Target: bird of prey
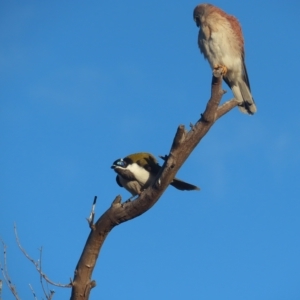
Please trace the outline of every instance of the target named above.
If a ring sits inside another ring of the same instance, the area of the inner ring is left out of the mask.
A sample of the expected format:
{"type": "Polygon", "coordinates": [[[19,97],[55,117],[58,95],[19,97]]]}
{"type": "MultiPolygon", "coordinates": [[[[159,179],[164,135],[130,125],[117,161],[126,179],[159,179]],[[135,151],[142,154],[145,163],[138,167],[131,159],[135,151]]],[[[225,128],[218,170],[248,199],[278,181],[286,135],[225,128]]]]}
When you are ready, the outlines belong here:
{"type": "MultiPolygon", "coordinates": [[[[152,154],[144,152],[129,155],[124,158],[118,159],[114,161],[111,167],[117,174],[116,179],[118,185],[125,188],[127,190],[134,196],[136,195],[140,195],[143,190],[147,188],[153,184],[157,175],[161,168],[154,156],[152,154]]],[[[197,186],[187,183],[179,179],[175,178],[170,184],[176,188],[180,190],[200,190],[197,186]]]]}
{"type": "Polygon", "coordinates": [[[199,4],[194,10],[193,16],[197,26],[199,27],[198,44],[201,52],[208,61],[212,69],[218,69],[222,71],[224,81],[225,81],[232,91],[235,98],[238,102],[238,107],[241,112],[252,115],[257,111],[255,103],[251,93],[249,80],[245,64],[244,39],[239,21],[233,16],[229,15],[219,8],[210,4],[199,4]]]}

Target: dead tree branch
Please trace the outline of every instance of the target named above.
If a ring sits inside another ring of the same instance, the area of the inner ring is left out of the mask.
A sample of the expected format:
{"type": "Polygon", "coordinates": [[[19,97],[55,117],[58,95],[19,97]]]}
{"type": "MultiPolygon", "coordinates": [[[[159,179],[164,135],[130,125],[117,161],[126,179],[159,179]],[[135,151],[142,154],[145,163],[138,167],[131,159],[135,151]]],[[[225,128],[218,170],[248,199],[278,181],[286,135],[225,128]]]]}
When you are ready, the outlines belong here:
{"type": "Polygon", "coordinates": [[[38,297],[37,299],[36,294],[32,286],[31,285],[30,283],[29,286],[34,298],[34,300],[38,300],[38,297]]]}
{"type": "MultiPolygon", "coordinates": [[[[51,300],[54,295],[55,291],[53,290],[49,290],[48,283],[43,277],[40,271],[40,281],[42,288],[42,289],[47,300],[51,300]],[[44,286],[44,280],[46,282],[47,288],[47,292],[44,286]]],[[[38,262],[39,262],[39,269],[42,270],[42,247],[39,249],[40,253],[40,258],[38,262]]]]}
{"type": "Polygon", "coordinates": [[[2,290],[3,284],[2,280],[0,280],[0,300],[2,300],[2,290]]]}
{"type": "MultiPolygon", "coordinates": [[[[72,284],[71,283],[67,284],[63,284],[57,283],[49,279],[45,273],[44,274],[41,268],[41,261],[36,261],[30,257],[24,248],[22,247],[18,237],[16,225],[14,223],[14,228],[15,236],[17,243],[18,246],[21,251],[29,261],[33,263],[36,269],[40,275],[45,281],[54,286],[68,288],[72,286],[72,284]]],[[[50,290],[50,294],[52,294],[55,292],[51,291],[50,290]]]]}
{"type": "Polygon", "coordinates": [[[238,104],[235,100],[231,100],[219,106],[222,97],[225,92],[221,89],[222,83],[222,76],[216,71],[212,79],[211,97],[204,112],[196,124],[191,126],[191,130],[187,131],[183,125],[178,126],[169,155],[165,157],[165,161],[159,173],[153,186],[144,191],[138,198],[132,201],[121,203],[121,197],[117,196],[109,208],[98,220],[91,228],[91,231],[75,270],[75,274],[72,284],[72,289],[71,300],[79,300],[88,299],[91,289],[96,286],[96,282],[90,279],[94,268],[101,248],[107,235],[115,226],[139,216],[151,208],[158,200],[175,176],[177,172],[197,145],[209,130],[216,120],[228,112],[238,104]]]}
{"type": "Polygon", "coordinates": [[[97,198],[97,196],[95,196],[94,199],[92,206],[92,209],[90,215],[87,219],[87,221],[91,229],[94,229],[94,222],[95,210],[97,198]]]}
{"type": "MultiPolygon", "coordinates": [[[[4,265],[2,266],[0,262],[0,265],[1,271],[5,282],[10,290],[14,296],[16,300],[20,300],[16,289],[12,282],[8,273],[7,265],[6,252],[6,248],[7,248],[4,242],[1,240],[3,248],[3,258],[4,262],[3,263],[4,265]]],[[[1,290],[2,288],[2,281],[1,283],[1,290]]]]}

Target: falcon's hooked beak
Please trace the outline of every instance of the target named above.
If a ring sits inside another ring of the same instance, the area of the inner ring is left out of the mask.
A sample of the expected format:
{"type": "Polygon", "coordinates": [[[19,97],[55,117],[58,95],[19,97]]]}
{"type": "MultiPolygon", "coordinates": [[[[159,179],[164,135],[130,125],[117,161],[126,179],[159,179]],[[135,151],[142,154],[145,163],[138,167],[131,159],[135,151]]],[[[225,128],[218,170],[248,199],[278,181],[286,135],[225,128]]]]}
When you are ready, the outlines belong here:
{"type": "Polygon", "coordinates": [[[195,22],[197,27],[200,27],[200,22],[199,17],[195,16],[194,19],[195,22]]]}
{"type": "Polygon", "coordinates": [[[203,21],[203,18],[205,14],[204,13],[205,11],[204,10],[206,5],[205,4],[201,4],[201,5],[196,6],[193,12],[193,16],[194,20],[196,23],[197,27],[201,27],[201,21],[203,21]]]}

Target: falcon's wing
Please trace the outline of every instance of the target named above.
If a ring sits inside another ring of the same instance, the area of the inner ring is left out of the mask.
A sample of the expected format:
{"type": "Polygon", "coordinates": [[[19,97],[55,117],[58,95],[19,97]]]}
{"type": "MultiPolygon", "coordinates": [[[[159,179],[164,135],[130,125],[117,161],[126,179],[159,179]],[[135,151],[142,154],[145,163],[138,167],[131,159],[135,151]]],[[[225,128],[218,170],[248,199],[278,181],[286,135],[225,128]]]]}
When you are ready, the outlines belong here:
{"type": "Polygon", "coordinates": [[[251,93],[250,84],[247,71],[245,63],[244,55],[242,55],[242,65],[243,75],[243,79],[247,85],[249,89],[249,90],[251,93]]]}
{"type": "Polygon", "coordinates": [[[206,41],[206,37],[202,29],[202,27],[199,31],[198,36],[198,45],[201,53],[204,55],[205,59],[209,58],[208,57],[208,54],[206,49],[204,45],[204,44],[206,41]]]}

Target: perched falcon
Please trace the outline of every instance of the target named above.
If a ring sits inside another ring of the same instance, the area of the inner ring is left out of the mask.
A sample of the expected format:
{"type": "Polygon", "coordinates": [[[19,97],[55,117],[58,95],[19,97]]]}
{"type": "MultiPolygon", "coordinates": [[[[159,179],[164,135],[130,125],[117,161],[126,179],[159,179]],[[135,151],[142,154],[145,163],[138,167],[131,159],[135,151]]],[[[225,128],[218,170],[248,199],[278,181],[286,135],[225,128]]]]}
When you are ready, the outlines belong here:
{"type": "Polygon", "coordinates": [[[253,98],[251,94],[250,85],[245,64],[244,41],[240,24],[234,16],[229,15],[219,8],[210,4],[199,4],[194,10],[193,16],[197,26],[200,27],[198,38],[198,44],[201,52],[208,61],[213,69],[221,69],[224,80],[233,92],[235,99],[239,102],[238,106],[241,112],[253,115],[257,109],[253,98]]]}

